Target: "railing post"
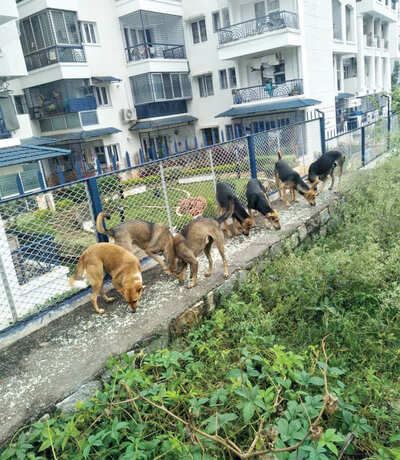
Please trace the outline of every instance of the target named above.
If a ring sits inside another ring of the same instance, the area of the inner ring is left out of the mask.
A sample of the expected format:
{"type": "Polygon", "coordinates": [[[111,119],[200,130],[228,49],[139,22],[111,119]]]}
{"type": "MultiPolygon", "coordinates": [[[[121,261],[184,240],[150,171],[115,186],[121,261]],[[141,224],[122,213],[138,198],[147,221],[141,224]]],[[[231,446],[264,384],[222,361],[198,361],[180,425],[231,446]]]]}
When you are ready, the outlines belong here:
{"type": "MultiPolygon", "coordinates": [[[[90,209],[95,229],[96,227],[95,223],[97,216],[102,210],[102,206],[100,193],[97,184],[96,178],[91,178],[86,181],[86,188],[87,194],[89,198],[90,209]]],[[[106,235],[102,234],[96,232],[97,236],[97,242],[108,242],[108,239],[106,235]]]]}
{"type": "Polygon", "coordinates": [[[321,150],[322,154],[325,154],[326,152],[326,142],[325,123],[325,113],[317,109],[316,108],[317,111],[320,115],[319,121],[320,125],[320,132],[321,146],[321,150]]]}
{"type": "Polygon", "coordinates": [[[252,135],[248,135],[247,138],[249,154],[250,170],[252,179],[253,178],[257,178],[257,169],[255,151],[254,136],[252,135]]]}
{"type": "Polygon", "coordinates": [[[159,164],[160,168],[160,173],[162,189],[165,203],[168,222],[169,227],[171,232],[173,231],[172,221],[171,216],[169,202],[168,198],[166,185],[163,165],[161,160],[159,164]]]}
{"type": "Polygon", "coordinates": [[[363,125],[361,128],[361,160],[363,168],[366,164],[365,153],[365,128],[363,125]]]}

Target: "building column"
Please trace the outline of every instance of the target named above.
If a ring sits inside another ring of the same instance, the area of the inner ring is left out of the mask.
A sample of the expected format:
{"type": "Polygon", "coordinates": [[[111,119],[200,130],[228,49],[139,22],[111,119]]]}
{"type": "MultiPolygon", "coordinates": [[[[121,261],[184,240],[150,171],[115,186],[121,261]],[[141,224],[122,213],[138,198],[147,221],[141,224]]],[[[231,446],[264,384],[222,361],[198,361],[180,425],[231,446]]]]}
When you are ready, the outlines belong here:
{"type": "Polygon", "coordinates": [[[369,84],[367,89],[374,92],[375,91],[376,83],[376,75],[375,60],[375,56],[371,56],[370,59],[370,75],[369,84]]]}
{"type": "Polygon", "coordinates": [[[379,91],[383,89],[382,69],[382,58],[380,57],[377,58],[376,77],[376,90],[379,91]]]}
{"type": "Polygon", "coordinates": [[[358,87],[358,91],[363,92],[365,91],[365,71],[364,48],[363,25],[363,15],[358,15],[357,18],[357,26],[358,42],[357,65],[357,73],[358,87]]]}
{"type": "Polygon", "coordinates": [[[384,58],[383,65],[385,69],[385,76],[383,81],[383,85],[384,91],[389,92],[391,91],[391,69],[390,58],[384,58]]]}

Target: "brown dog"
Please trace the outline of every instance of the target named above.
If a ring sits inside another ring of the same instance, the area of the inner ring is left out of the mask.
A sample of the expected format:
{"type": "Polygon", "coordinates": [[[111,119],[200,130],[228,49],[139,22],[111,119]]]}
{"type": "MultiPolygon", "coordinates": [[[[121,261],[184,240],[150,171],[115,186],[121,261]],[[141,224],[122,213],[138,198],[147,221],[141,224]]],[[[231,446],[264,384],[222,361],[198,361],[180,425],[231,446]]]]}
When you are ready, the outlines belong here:
{"type": "Polygon", "coordinates": [[[176,254],[179,259],[177,271],[177,276],[180,283],[184,282],[188,263],[190,266],[192,282],[187,287],[192,288],[197,285],[198,271],[198,263],[197,258],[203,250],[209,262],[209,271],[204,275],[208,277],[212,274],[213,262],[211,255],[211,247],[214,241],[222,258],[224,266],[224,274],[225,278],[229,277],[228,267],[224,251],[224,234],[219,225],[230,216],[231,212],[228,211],[222,216],[218,218],[218,221],[210,218],[198,218],[189,223],[181,232],[174,237],[176,254]]]}
{"type": "Polygon", "coordinates": [[[95,310],[98,314],[104,313],[104,309],[99,308],[97,301],[97,297],[101,294],[105,301],[111,302],[115,299],[107,296],[103,289],[104,269],[112,278],[112,283],[115,288],[125,299],[133,311],[136,311],[143,289],[140,263],[135,255],[121,247],[111,243],[98,243],[91,246],[84,251],[80,258],[75,272],[69,280],[70,284],[72,288],[82,288],[87,286],[82,280],[86,278],[92,287],[93,291],[91,298],[92,303],[95,310]]]}
{"type": "Polygon", "coordinates": [[[133,245],[137,245],[141,249],[150,257],[160,264],[166,274],[170,274],[176,271],[176,264],[173,237],[168,228],[164,225],[158,223],[154,223],[142,220],[133,220],[118,225],[112,229],[108,230],[104,228],[103,222],[103,218],[110,219],[109,215],[101,211],[97,216],[96,223],[97,232],[105,234],[109,237],[113,238],[114,243],[132,252],[133,252],[133,245]],[[167,266],[164,262],[157,254],[162,252],[167,263],[167,266]]]}
{"type": "Polygon", "coordinates": [[[312,207],[316,205],[316,197],[315,190],[307,185],[296,171],[291,168],[282,158],[282,154],[278,150],[278,160],[275,164],[275,179],[279,194],[280,199],[283,200],[289,208],[290,204],[287,198],[286,190],[289,188],[293,202],[297,202],[296,195],[296,191],[306,199],[312,207]]]}

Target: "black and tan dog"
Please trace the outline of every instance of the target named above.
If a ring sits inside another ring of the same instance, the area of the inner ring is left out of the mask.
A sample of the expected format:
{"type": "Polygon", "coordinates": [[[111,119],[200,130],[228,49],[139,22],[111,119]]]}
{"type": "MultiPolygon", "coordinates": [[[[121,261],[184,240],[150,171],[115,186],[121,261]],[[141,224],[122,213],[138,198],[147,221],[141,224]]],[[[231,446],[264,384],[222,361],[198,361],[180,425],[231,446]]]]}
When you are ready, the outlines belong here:
{"type": "Polygon", "coordinates": [[[118,225],[112,229],[108,230],[104,228],[103,222],[103,218],[110,219],[109,215],[101,211],[96,218],[96,227],[98,232],[106,235],[112,238],[116,244],[132,252],[133,252],[133,245],[137,245],[141,249],[150,257],[159,263],[167,275],[175,272],[176,266],[176,262],[173,236],[166,226],[158,223],[154,223],[143,220],[133,220],[118,225]],[[166,263],[156,254],[163,253],[166,263]]]}
{"type": "Polygon", "coordinates": [[[86,288],[86,283],[82,280],[86,278],[93,289],[91,300],[96,313],[100,314],[104,313],[104,309],[99,308],[97,299],[101,294],[105,301],[111,302],[115,299],[107,296],[103,289],[104,270],[112,277],[112,283],[115,288],[125,299],[133,311],[136,311],[143,289],[141,270],[140,262],[135,255],[121,247],[111,243],[97,243],[87,248],[81,255],[75,272],[69,280],[71,287],[76,288],[86,288]]]}
{"type": "MultiPolygon", "coordinates": [[[[248,236],[251,228],[255,226],[254,219],[249,215],[236,196],[231,188],[230,184],[223,182],[218,182],[216,186],[216,199],[218,206],[220,215],[226,213],[229,209],[233,207],[233,212],[232,217],[235,236],[239,235],[241,230],[244,235],[248,236]]],[[[225,219],[223,222],[228,237],[233,237],[225,219]]]]}
{"type": "Polygon", "coordinates": [[[282,154],[278,150],[278,160],[275,165],[275,179],[279,194],[280,199],[284,201],[287,206],[291,206],[287,198],[286,189],[290,190],[292,200],[297,203],[296,195],[296,191],[306,199],[311,206],[315,206],[315,191],[305,183],[298,173],[291,168],[282,158],[282,154]]]}
{"type": "Polygon", "coordinates": [[[276,210],[272,209],[271,205],[268,199],[266,189],[258,179],[250,179],[247,185],[246,191],[246,195],[248,204],[249,215],[253,218],[253,211],[257,211],[261,213],[264,217],[264,225],[266,229],[270,229],[271,223],[276,230],[279,230],[281,227],[279,217],[279,215],[276,210]]]}
{"type": "Polygon", "coordinates": [[[321,180],[323,183],[321,188],[316,194],[317,197],[324,189],[329,175],[331,178],[331,184],[328,190],[332,190],[334,183],[334,171],[337,166],[338,168],[338,188],[339,188],[343,171],[343,167],[345,160],[345,156],[341,152],[337,151],[328,151],[310,165],[308,175],[308,179],[312,187],[316,192],[317,188],[317,185],[321,180]]]}
{"type": "Polygon", "coordinates": [[[191,282],[187,288],[192,288],[197,285],[198,277],[198,263],[197,258],[203,250],[209,262],[209,269],[205,276],[207,277],[211,276],[213,265],[213,261],[211,257],[211,247],[214,241],[222,258],[224,266],[224,274],[225,278],[229,277],[228,267],[224,251],[224,235],[220,225],[232,215],[233,207],[232,207],[216,220],[211,218],[198,218],[189,223],[181,232],[174,237],[175,245],[175,251],[178,258],[177,276],[180,283],[184,282],[188,263],[190,266],[190,272],[191,282]]]}

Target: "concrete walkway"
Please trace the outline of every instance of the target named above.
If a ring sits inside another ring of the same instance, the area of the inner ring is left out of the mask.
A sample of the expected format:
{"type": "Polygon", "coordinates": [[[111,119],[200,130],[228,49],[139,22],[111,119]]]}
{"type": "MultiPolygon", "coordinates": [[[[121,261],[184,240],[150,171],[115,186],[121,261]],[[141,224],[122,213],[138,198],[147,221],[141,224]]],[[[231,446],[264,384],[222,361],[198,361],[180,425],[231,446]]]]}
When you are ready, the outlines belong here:
{"type": "MultiPolygon", "coordinates": [[[[162,275],[158,266],[144,273],[145,291],[136,314],[132,313],[122,301],[106,306],[106,313],[101,316],[95,314],[91,306],[87,303],[14,344],[0,352],[0,443],[5,441],[13,432],[30,419],[34,419],[53,408],[56,403],[71,394],[84,383],[90,381],[101,373],[110,355],[118,355],[132,349],[150,338],[160,337],[160,346],[166,346],[168,339],[168,330],[172,321],[194,304],[224,283],[222,264],[218,254],[214,248],[213,255],[215,266],[211,279],[203,277],[207,264],[205,258],[201,255],[199,285],[191,290],[179,285],[177,281],[162,275]]],[[[287,209],[280,202],[276,206],[281,214],[282,230],[278,232],[265,230],[259,217],[257,229],[253,230],[249,237],[240,236],[226,242],[226,253],[231,274],[240,270],[247,269],[273,245],[294,232],[302,224],[313,221],[334,198],[335,194],[327,190],[318,198],[318,205],[313,209],[300,196],[300,202],[287,209]]]]}

